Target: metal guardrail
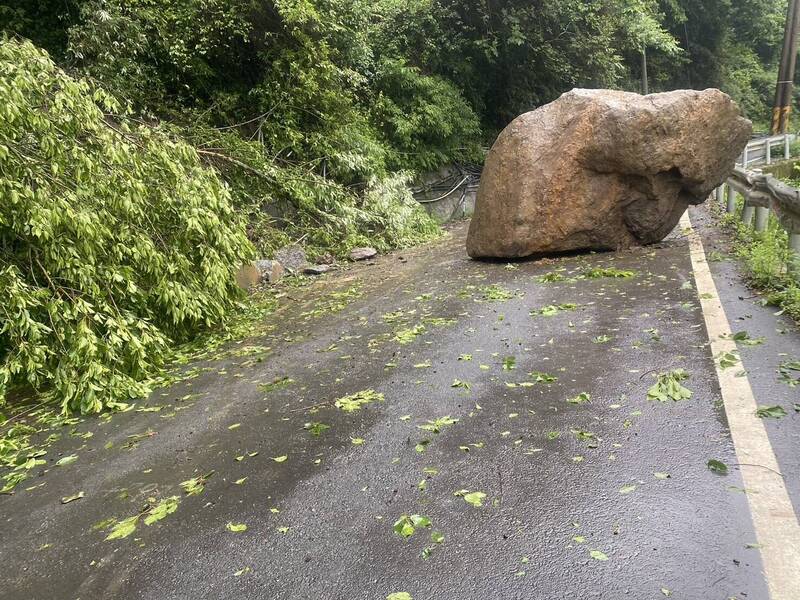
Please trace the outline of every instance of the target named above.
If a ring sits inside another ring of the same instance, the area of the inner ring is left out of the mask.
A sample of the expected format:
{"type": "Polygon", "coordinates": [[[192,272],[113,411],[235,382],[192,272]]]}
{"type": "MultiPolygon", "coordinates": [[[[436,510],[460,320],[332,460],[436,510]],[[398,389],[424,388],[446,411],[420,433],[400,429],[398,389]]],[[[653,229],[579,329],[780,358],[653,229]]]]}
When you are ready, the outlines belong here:
{"type": "Polygon", "coordinates": [[[740,194],[744,199],[744,206],[742,214],[742,222],[749,226],[753,224],[756,232],[766,231],[771,211],[775,215],[779,223],[789,234],[789,248],[794,253],[795,261],[800,258],[800,190],[789,185],[768,174],[763,173],[759,170],[748,170],[738,165],[726,182],[716,190],[716,199],[721,203],[727,194],[726,211],[732,214],[736,209],[736,193],[740,194]]]}
{"type": "Polygon", "coordinates": [[[770,166],[774,159],[779,157],[782,152],[784,160],[789,160],[791,151],[791,144],[796,140],[797,136],[793,134],[783,134],[779,135],[759,138],[749,141],[737,163],[745,168],[752,166],[765,164],[770,166]],[[779,146],[779,152],[775,153],[775,146],[779,146]]]}

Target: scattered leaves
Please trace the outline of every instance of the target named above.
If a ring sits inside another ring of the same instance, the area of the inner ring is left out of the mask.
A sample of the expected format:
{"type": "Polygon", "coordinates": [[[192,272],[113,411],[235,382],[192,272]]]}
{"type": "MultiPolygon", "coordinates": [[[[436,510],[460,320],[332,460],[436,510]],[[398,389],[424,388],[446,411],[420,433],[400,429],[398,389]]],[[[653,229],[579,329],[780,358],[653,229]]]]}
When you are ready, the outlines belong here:
{"type": "Polygon", "coordinates": [[[557,305],[548,305],[539,309],[531,310],[529,314],[532,316],[554,316],[561,312],[569,311],[573,311],[577,309],[577,304],[571,303],[564,303],[557,305]]]}
{"type": "Polygon", "coordinates": [[[591,398],[590,393],[583,392],[572,398],[567,399],[567,403],[578,404],[583,404],[589,402],[591,398]]]}
{"type": "Polygon", "coordinates": [[[353,412],[359,410],[364,406],[372,402],[384,400],[384,395],[372,389],[368,389],[337,399],[334,404],[338,408],[346,412],[353,412]]]}
{"type": "Polygon", "coordinates": [[[443,417],[438,418],[433,421],[427,421],[426,424],[420,425],[417,428],[437,434],[440,433],[442,428],[456,423],[458,422],[458,419],[453,419],[448,415],[443,417]]]}
{"type": "Polygon", "coordinates": [[[648,390],[647,395],[648,399],[663,402],[670,400],[677,401],[689,399],[694,393],[680,383],[689,378],[689,374],[683,369],[677,369],[672,371],[664,373],[660,373],[657,377],[657,382],[648,390]]]}
{"type": "Polygon", "coordinates": [[[304,429],[309,432],[313,436],[318,437],[325,431],[331,427],[326,424],[318,422],[310,422],[304,424],[304,429]]]}
{"type": "Polygon", "coordinates": [[[424,516],[416,514],[411,515],[403,515],[393,524],[393,531],[398,535],[407,539],[413,535],[417,528],[427,528],[431,527],[431,523],[430,519],[424,516]]]}

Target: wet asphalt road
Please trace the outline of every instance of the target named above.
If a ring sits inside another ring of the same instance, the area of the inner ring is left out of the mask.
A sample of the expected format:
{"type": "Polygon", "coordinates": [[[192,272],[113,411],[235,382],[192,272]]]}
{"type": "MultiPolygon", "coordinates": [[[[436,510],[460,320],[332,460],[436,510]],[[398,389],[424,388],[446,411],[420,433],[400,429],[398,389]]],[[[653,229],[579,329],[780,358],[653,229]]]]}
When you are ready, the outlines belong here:
{"type": "MultiPolygon", "coordinates": [[[[472,262],[463,253],[463,223],[444,242],[381,258],[300,290],[292,289],[262,337],[237,345],[200,375],[156,393],[139,407],[163,407],[157,412],[130,412],[81,422],[50,449],[42,478],[20,484],[16,495],[1,497],[3,577],[0,599],[146,599],[225,598],[382,600],[394,592],[406,592],[416,599],[608,599],[767,600],[760,557],[738,471],[693,279],[686,241],[678,236],[652,248],[513,264],[472,262]],[[153,499],[180,496],[178,509],[150,527],[141,522],[129,538],[107,541],[101,521],[133,516],[153,499]],[[690,371],[691,400],[663,404],[645,399],[656,372],[678,368],[690,371]],[[637,276],[542,283],[536,277],[553,272],[569,277],[599,266],[633,270],[637,276]],[[349,413],[333,405],[337,398],[372,388],[384,397],[349,413]],[[392,531],[396,519],[411,514],[427,516],[433,524],[404,539],[392,531]],[[187,496],[179,483],[213,471],[201,494],[187,496]],[[705,465],[712,457],[732,466],[728,476],[714,475],[705,465]],[[548,317],[529,312],[566,302],[578,305],[548,317]],[[446,415],[455,421],[434,433],[418,427],[446,415]],[[463,498],[463,491],[484,493],[483,506],[473,507],[463,498]],[[75,454],[79,459],[66,467],[52,466],[60,456],[75,454]],[[303,427],[308,422],[330,426],[316,437],[303,427]],[[557,376],[554,383],[534,382],[533,371],[557,376]],[[59,500],[80,490],[86,497],[64,505],[59,500]],[[259,386],[287,377],[293,381],[269,390],[259,386]],[[227,523],[247,525],[246,532],[229,532],[227,523]],[[590,394],[588,403],[567,402],[582,393],[590,394]],[[442,543],[431,542],[433,530],[445,536],[442,543]]],[[[776,356],[800,349],[794,326],[776,323],[771,310],[738,301],[734,266],[724,261],[713,266],[726,307],[737,306],[752,336],[768,335],[768,343],[742,352],[755,392],[790,405],[798,390],[776,382],[776,356]]],[[[799,417],[792,412],[768,429],[795,505],[800,501],[800,462],[797,451],[799,417]]]]}

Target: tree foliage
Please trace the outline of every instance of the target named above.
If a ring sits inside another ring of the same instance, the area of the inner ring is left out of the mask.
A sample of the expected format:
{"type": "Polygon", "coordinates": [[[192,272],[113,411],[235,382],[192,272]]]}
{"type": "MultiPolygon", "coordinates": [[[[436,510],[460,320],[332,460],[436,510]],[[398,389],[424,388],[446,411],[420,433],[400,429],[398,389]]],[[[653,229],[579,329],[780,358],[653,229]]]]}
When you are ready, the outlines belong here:
{"type": "Polygon", "coordinates": [[[0,45],[0,188],[0,294],[4,299],[0,309],[0,404],[13,386],[27,385],[61,401],[63,408],[91,412],[146,392],[142,381],[160,365],[171,342],[189,338],[199,330],[222,322],[238,296],[233,271],[252,254],[242,224],[232,210],[229,192],[213,171],[203,166],[194,148],[147,126],[133,126],[126,118],[110,119],[107,114],[120,112],[118,101],[87,81],[69,77],[30,43],[5,40],[0,45]]]}

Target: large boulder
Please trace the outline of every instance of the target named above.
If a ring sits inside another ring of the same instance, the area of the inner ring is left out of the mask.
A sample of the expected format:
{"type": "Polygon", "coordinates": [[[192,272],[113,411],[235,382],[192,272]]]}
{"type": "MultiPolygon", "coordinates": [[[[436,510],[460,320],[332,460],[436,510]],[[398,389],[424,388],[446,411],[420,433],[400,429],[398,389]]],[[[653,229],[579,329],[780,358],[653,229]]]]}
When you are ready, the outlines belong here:
{"type": "Polygon", "coordinates": [[[730,97],[715,88],[702,91],[682,90],[645,96],[620,91],[575,89],[549,104],[517,118],[501,133],[487,157],[466,245],[469,256],[508,258],[582,249],[620,249],[660,241],[674,228],[688,205],[699,204],[727,178],[753,129],[730,97]]]}

